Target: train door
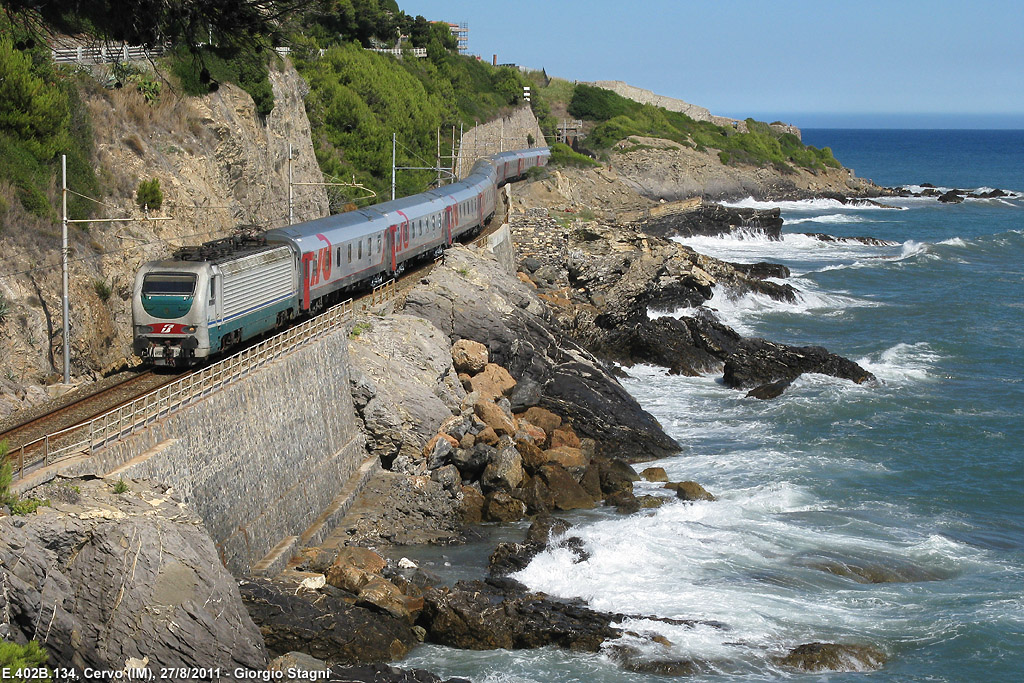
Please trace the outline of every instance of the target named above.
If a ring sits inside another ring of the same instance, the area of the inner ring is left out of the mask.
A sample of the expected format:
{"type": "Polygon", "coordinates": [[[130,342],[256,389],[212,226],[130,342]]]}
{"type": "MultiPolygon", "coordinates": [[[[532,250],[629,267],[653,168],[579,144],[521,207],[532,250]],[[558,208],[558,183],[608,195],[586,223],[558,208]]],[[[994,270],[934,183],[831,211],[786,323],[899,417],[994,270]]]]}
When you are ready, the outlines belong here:
{"type": "Polygon", "coordinates": [[[442,228],[444,244],[449,247],[452,243],[452,225],[454,217],[455,208],[457,205],[453,204],[445,207],[443,215],[443,221],[442,228]]]}
{"type": "Polygon", "coordinates": [[[397,224],[389,226],[386,232],[386,246],[388,257],[388,266],[391,273],[396,272],[397,268],[397,234],[399,226],[397,224]]]}

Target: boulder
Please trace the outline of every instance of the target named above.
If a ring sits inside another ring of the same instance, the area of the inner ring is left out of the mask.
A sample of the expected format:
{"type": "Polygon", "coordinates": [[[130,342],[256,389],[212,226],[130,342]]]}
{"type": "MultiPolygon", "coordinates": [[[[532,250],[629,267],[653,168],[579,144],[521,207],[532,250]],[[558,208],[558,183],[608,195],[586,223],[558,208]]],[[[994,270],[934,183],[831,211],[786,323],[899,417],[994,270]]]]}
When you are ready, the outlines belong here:
{"type": "Polygon", "coordinates": [[[620,460],[603,459],[595,461],[599,467],[601,491],[606,494],[612,494],[621,491],[633,492],[633,482],[638,481],[639,477],[630,465],[620,460]]]}
{"type": "Polygon", "coordinates": [[[668,482],[667,472],[661,467],[647,467],[639,475],[645,480],[651,482],[668,482]]]}
{"type": "Polygon", "coordinates": [[[472,486],[461,486],[462,498],[460,510],[463,522],[467,524],[474,524],[481,523],[483,519],[485,503],[485,499],[482,493],[476,488],[472,486]]]}
{"type": "Polygon", "coordinates": [[[542,429],[545,433],[550,435],[553,431],[561,425],[562,421],[561,417],[548,410],[538,407],[532,407],[524,413],[523,417],[528,422],[542,429]]]}
{"type": "Polygon", "coordinates": [[[488,350],[486,346],[478,342],[466,339],[459,339],[452,347],[452,358],[455,369],[459,374],[464,373],[471,376],[483,371],[489,360],[488,350]]]}
{"type": "Polygon", "coordinates": [[[623,490],[608,495],[605,499],[605,505],[616,507],[616,511],[621,514],[631,514],[637,512],[642,508],[639,500],[632,491],[623,490]]]}
{"type": "Polygon", "coordinates": [[[471,650],[539,648],[552,645],[577,651],[598,652],[605,641],[619,637],[622,631],[610,625],[622,616],[591,610],[579,602],[555,600],[525,592],[523,585],[507,579],[491,579],[487,581],[459,582],[452,587],[428,591],[421,621],[427,630],[428,641],[448,646],[471,650]]]}
{"type": "Polygon", "coordinates": [[[553,430],[550,436],[550,448],[557,448],[562,446],[579,449],[581,444],[579,438],[571,427],[563,426],[553,430]]]}
{"type": "Polygon", "coordinates": [[[495,447],[482,443],[477,443],[470,449],[462,449],[455,451],[452,455],[452,462],[458,469],[463,481],[473,481],[479,479],[488,463],[494,458],[496,451],[495,447]]]}
{"type": "Polygon", "coordinates": [[[586,469],[580,482],[581,486],[592,500],[597,501],[602,499],[604,495],[601,489],[600,466],[596,461],[592,461],[586,469]]]}
{"type": "Polygon", "coordinates": [[[685,481],[683,482],[672,482],[665,484],[664,488],[674,490],[678,498],[685,501],[714,501],[717,499],[699,484],[692,481],[685,481]]]}
{"type": "Polygon", "coordinates": [[[236,581],[225,568],[200,519],[166,487],[145,480],[131,480],[128,492],[117,495],[103,479],[77,479],[64,482],[64,488],[77,487],[77,503],[59,502],[55,483],[33,491],[34,495],[52,499],[52,505],[25,517],[0,517],[0,618],[6,630],[4,640],[23,643],[33,639],[45,644],[52,663],[79,669],[122,671],[128,658],[147,659],[151,667],[192,667],[265,669],[268,659],[260,632],[242,601],[236,581]]]}
{"type": "Polygon", "coordinates": [[[860,672],[880,669],[887,660],[887,656],[882,652],[870,646],[814,642],[796,647],[785,656],[776,659],[777,664],[809,672],[831,671],[840,672],[860,672]]]}
{"type": "Polygon", "coordinates": [[[487,426],[492,428],[497,435],[506,435],[513,436],[516,432],[516,427],[514,421],[497,405],[493,401],[481,398],[474,407],[474,412],[487,426]]]}
{"type": "Polygon", "coordinates": [[[515,388],[516,381],[505,368],[494,363],[488,363],[483,370],[470,379],[470,390],[476,392],[483,398],[488,398],[493,400],[510,395],[515,388]]]}
{"type": "Polygon", "coordinates": [[[543,452],[547,462],[557,464],[569,471],[577,481],[581,480],[589,463],[587,459],[585,458],[581,449],[567,446],[562,446],[549,449],[543,452]]]}
{"type": "Polygon", "coordinates": [[[502,491],[509,493],[522,482],[524,475],[521,456],[514,446],[510,444],[506,444],[498,448],[494,457],[486,467],[481,478],[481,484],[485,492],[496,491],[502,491]]]}
{"type": "Polygon", "coordinates": [[[339,549],[332,564],[327,573],[327,583],[352,593],[357,594],[370,580],[372,576],[383,571],[386,566],[386,561],[378,554],[367,548],[351,546],[339,549]]]}
{"type": "Polygon", "coordinates": [[[269,650],[276,654],[299,651],[317,658],[345,664],[394,661],[402,658],[419,642],[407,618],[392,615],[384,609],[369,609],[351,604],[351,598],[331,587],[318,591],[299,591],[293,583],[258,578],[239,581],[239,589],[249,613],[258,625],[269,650]]]}
{"type": "Polygon", "coordinates": [[[544,445],[547,441],[548,435],[543,429],[528,422],[521,418],[518,422],[519,430],[515,438],[525,438],[538,445],[544,445]]]}
{"type": "Polygon", "coordinates": [[[564,511],[578,509],[588,509],[594,507],[594,501],[587,493],[565,469],[556,464],[549,464],[540,468],[538,475],[544,482],[552,496],[552,509],[564,511]]]}
{"type": "Polygon", "coordinates": [[[532,443],[521,439],[516,441],[516,447],[521,456],[524,469],[531,475],[536,474],[540,467],[548,462],[548,458],[545,452],[532,443]]]}
{"type": "Polygon", "coordinates": [[[501,522],[514,522],[523,519],[526,513],[526,507],[524,503],[503,491],[497,491],[489,494],[485,497],[483,516],[486,521],[501,522]]]}
{"type": "Polygon", "coordinates": [[[455,494],[461,486],[461,475],[454,463],[440,467],[431,473],[431,480],[440,484],[444,489],[450,493],[455,494]]]}
{"type": "Polygon", "coordinates": [[[490,446],[496,446],[499,440],[498,435],[492,427],[487,426],[475,435],[475,442],[484,444],[490,446]]]}
{"type": "Polygon", "coordinates": [[[964,202],[963,192],[959,190],[954,189],[946,192],[938,197],[939,202],[951,204],[958,204],[964,202]]]}
{"type": "Polygon", "coordinates": [[[408,620],[410,624],[415,622],[415,616],[423,608],[423,598],[406,596],[394,583],[378,576],[371,579],[359,592],[357,597],[356,606],[382,610],[393,616],[408,620]]]}
{"type": "Polygon", "coordinates": [[[792,380],[805,372],[824,374],[852,381],[859,384],[876,379],[873,375],[853,361],[829,352],[821,347],[797,347],[780,344],[757,338],[747,338],[739,342],[733,352],[726,360],[724,368],[724,381],[726,385],[735,388],[750,388],[784,380],[792,380]]]}
{"type": "Polygon", "coordinates": [[[537,475],[529,478],[522,485],[513,492],[513,496],[524,503],[528,515],[544,515],[550,512],[554,504],[554,497],[542,478],[537,475]]]}
{"type": "Polygon", "coordinates": [[[783,379],[781,380],[761,385],[747,392],[746,397],[762,400],[768,400],[779,397],[792,383],[793,379],[783,379]]]}

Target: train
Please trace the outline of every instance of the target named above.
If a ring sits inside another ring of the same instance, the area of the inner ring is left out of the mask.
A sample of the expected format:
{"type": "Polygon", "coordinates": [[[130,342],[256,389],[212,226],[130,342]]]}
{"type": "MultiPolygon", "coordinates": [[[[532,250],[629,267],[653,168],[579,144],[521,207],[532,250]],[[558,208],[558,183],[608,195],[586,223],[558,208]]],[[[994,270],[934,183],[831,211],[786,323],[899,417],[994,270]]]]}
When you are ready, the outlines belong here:
{"type": "Polygon", "coordinates": [[[551,154],[547,146],[500,153],[479,159],[463,180],[414,195],[361,209],[265,231],[241,234],[177,250],[171,259],[146,263],[136,274],[132,301],[134,354],[149,365],[187,368],[253,338],[288,325],[295,319],[314,315],[356,290],[377,285],[401,273],[411,261],[439,255],[459,238],[477,232],[495,212],[498,190],[503,184],[523,178],[531,168],[545,166],[551,154]]]}

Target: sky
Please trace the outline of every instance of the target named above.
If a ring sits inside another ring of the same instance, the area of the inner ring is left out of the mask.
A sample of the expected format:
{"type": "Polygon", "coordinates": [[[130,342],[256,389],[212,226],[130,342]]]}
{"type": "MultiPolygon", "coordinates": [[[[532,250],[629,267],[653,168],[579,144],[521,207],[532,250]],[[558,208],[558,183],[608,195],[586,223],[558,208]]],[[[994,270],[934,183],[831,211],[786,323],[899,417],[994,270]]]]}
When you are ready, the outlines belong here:
{"type": "Polygon", "coordinates": [[[634,2],[619,0],[516,0],[504,4],[477,0],[397,0],[407,14],[469,24],[469,51],[490,60],[546,69],[548,74],[579,81],[618,80],[705,107],[722,116],[786,121],[802,127],[1024,128],[1024,5],[1018,0],[930,1],[878,0],[693,0],[634,2]]]}

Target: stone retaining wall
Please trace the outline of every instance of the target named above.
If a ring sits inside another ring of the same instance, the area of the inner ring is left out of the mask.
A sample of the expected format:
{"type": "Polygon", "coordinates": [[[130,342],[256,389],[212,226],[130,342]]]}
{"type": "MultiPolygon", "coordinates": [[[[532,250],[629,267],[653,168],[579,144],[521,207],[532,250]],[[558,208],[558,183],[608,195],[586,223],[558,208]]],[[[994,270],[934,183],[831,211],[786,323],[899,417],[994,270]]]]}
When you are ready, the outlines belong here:
{"type": "Polygon", "coordinates": [[[367,457],[350,392],[346,327],[260,368],[252,374],[96,454],[84,467],[99,475],[115,471],[117,476],[151,478],[173,486],[201,519],[217,545],[222,561],[235,575],[245,573],[286,537],[301,535],[332,502],[367,457]]]}
{"type": "Polygon", "coordinates": [[[518,109],[510,115],[472,128],[464,132],[459,152],[460,178],[468,175],[475,161],[481,157],[501,152],[546,145],[545,139],[529,106],[525,106],[518,109]],[[533,137],[533,145],[529,143],[528,135],[533,137]]]}

